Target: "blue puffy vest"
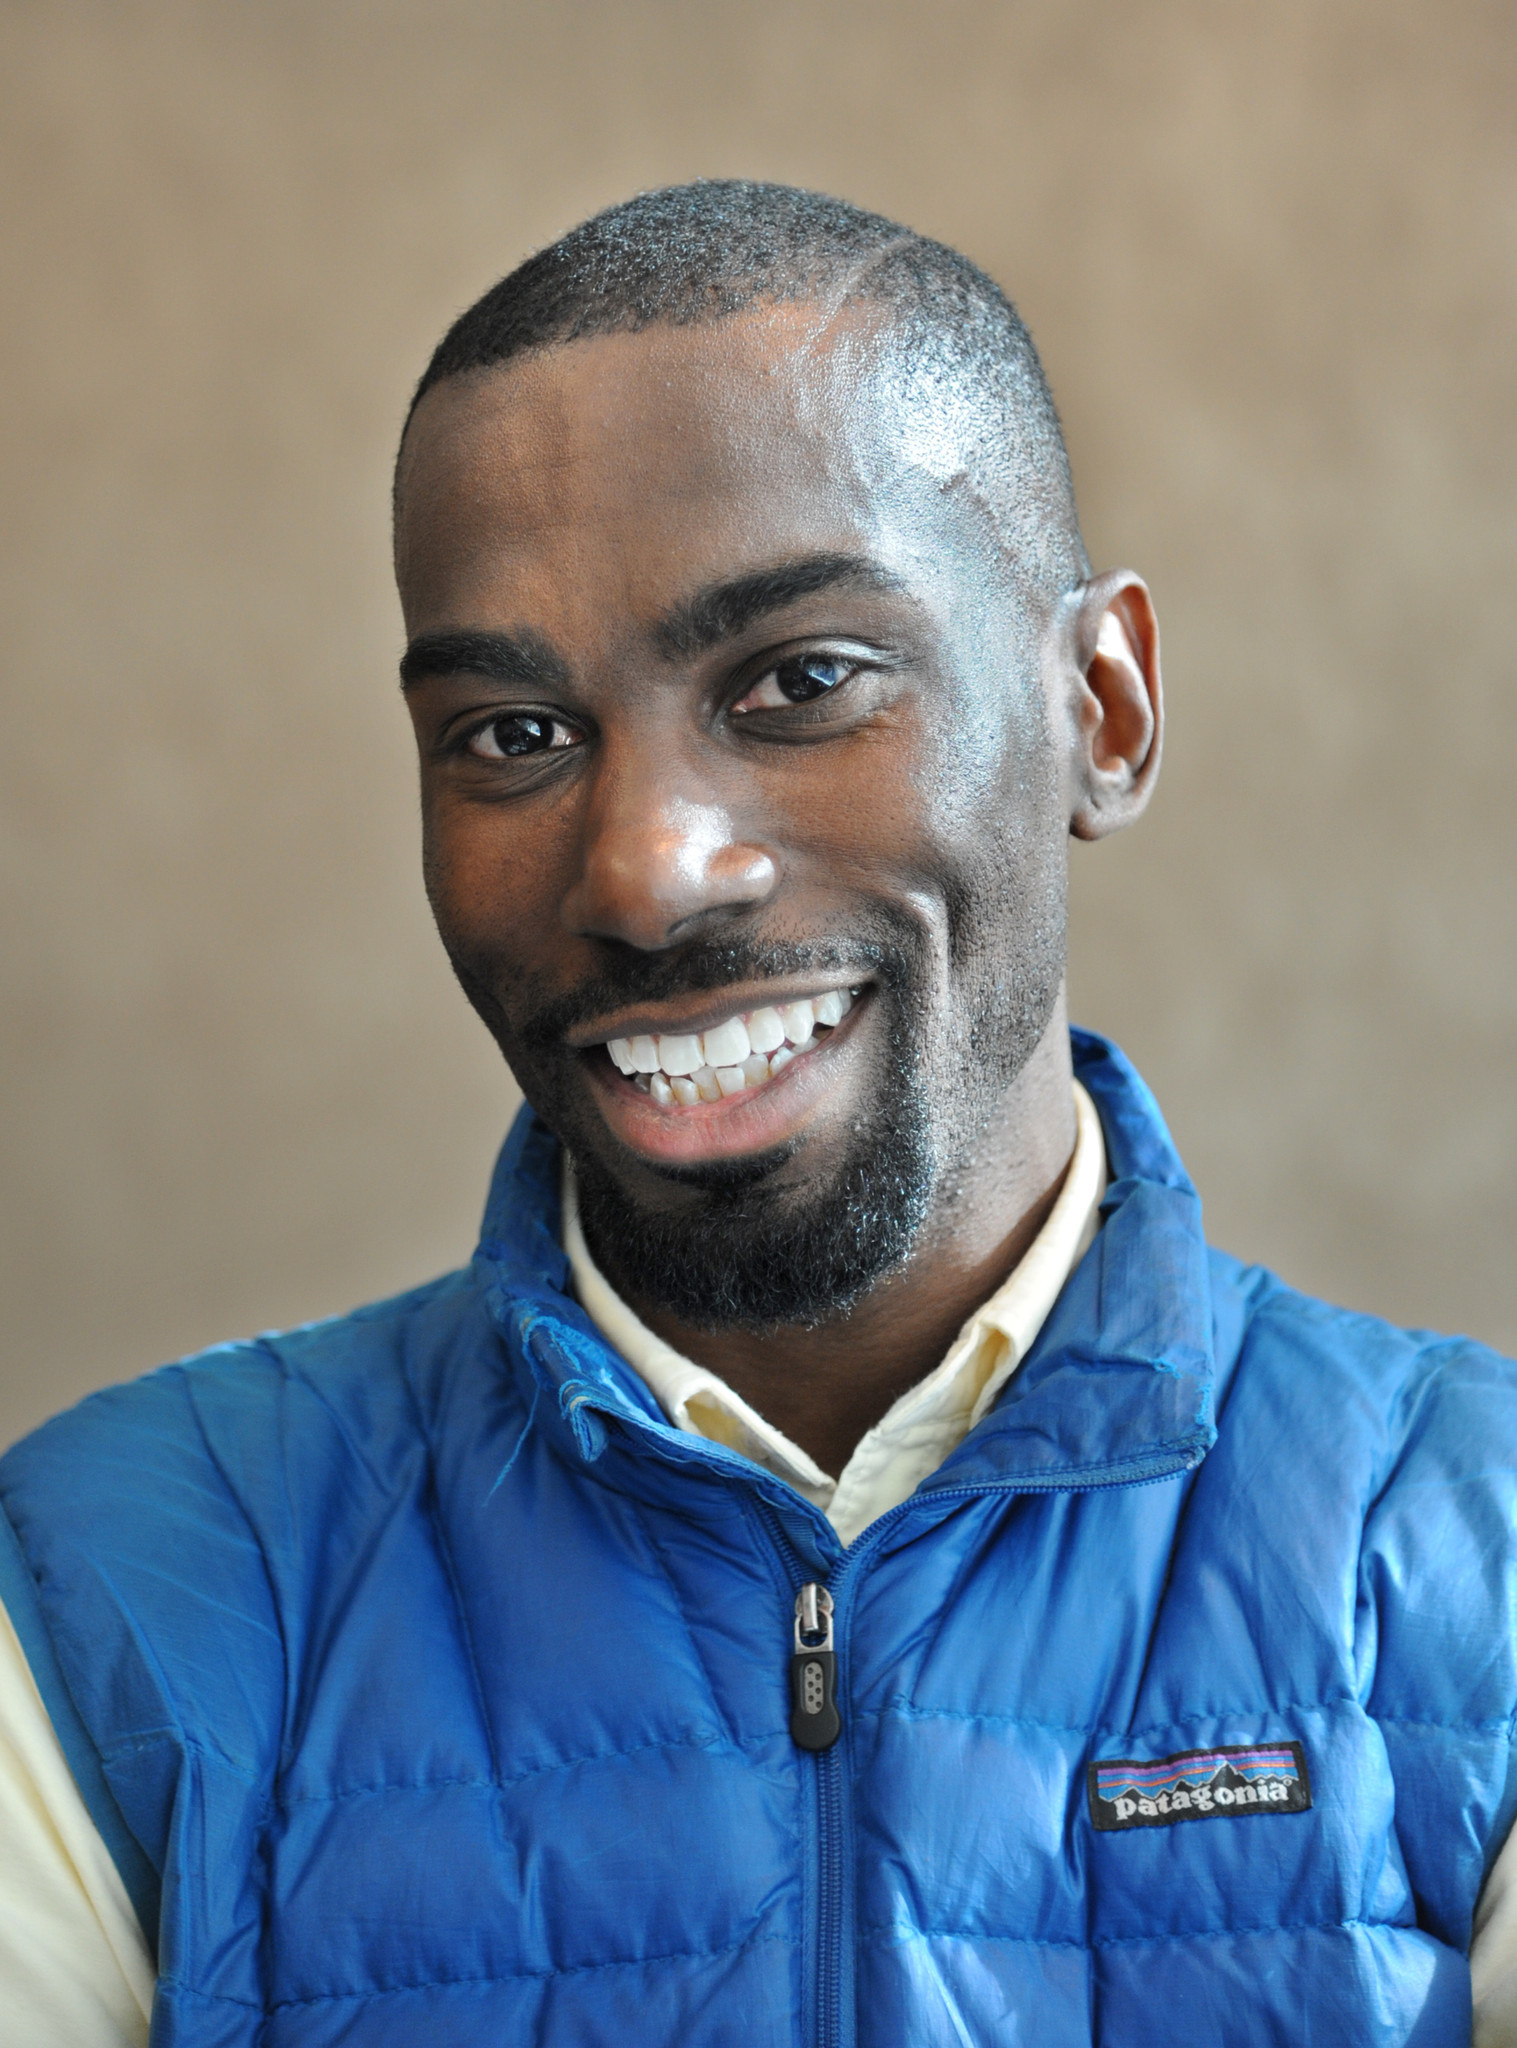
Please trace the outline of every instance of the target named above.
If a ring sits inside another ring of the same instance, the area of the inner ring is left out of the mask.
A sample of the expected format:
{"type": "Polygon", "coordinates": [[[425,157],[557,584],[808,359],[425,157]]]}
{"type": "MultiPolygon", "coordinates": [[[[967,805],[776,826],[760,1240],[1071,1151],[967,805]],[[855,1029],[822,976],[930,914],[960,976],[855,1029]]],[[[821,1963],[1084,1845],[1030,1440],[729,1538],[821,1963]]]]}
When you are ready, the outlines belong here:
{"type": "Polygon", "coordinates": [[[552,1138],[524,1115],[503,1152],[472,1268],[348,1318],[213,1352],[83,1402],[0,1461],[8,1534],[3,1590],[81,1785],[158,1948],[155,2048],[675,2048],[860,2044],[860,2048],[1467,2044],[1471,1912],[1512,1816],[1517,1369],[1473,1343],[1409,1335],[1309,1300],[1203,1245],[1197,1201],[1147,1090],[1113,1047],[1077,1033],[1077,1070],[1101,1111],[1113,1176],[1102,1230],[992,1413],[930,1479],[844,1551],[819,1513],[733,1452],[675,1431],[565,1291],[552,1138]],[[831,1590],[839,1737],[818,1751],[796,1742],[794,1655],[794,1601],[807,1583],[831,1590]]]}

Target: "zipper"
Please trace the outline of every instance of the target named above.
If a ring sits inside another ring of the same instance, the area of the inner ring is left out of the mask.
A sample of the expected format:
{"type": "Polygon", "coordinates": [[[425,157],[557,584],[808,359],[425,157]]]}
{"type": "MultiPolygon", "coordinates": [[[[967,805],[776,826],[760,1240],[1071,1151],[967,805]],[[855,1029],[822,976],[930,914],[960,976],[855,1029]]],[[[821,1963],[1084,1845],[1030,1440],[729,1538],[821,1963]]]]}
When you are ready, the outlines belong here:
{"type": "Polygon", "coordinates": [[[842,1758],[836,1742],[814,1755],[817,1826],[817,1928],[814,2003],[814,2037],[818,2048],[838,2048],[843,2041],[844,1927],[844,1832],[842,1758]]]}
{"type": "Polygon", "coordinates": [[[844,1868],[841,1758],[837,1745],[843,1727],[837,1701],[832,1594],[819,1581],[803,1583],[795,1600],[791,1680],[792,1702],[791,1733],[796,1745],[814,1757],[816,1828],[816,1929],[813,2004],[813,2036],[818,2048],[833,2048],[841,2039],[844,1868]]]}
{"type": "MultiPolygon", "coordinates": [[[[846,1622],[847,1597],[894,1526],[922,1502],[914,1495],[879,1518],[837,1558],[829,1573],[830,1585],[809,1577],[797,1587],[790,1644],[791,1734],[798,1747],[811,1757],[815,1816],[811,1968],[805,1995],[811,2023],[806,2032],[812,2048],[844,2048],[852,2033],[845,2014],[846,1988],[851,1979],[844,1952],[847,1937],[845,1836],[848,1826],[843,1768],[843,1718],[839,1695],[834,1620],[846,1622]]],[[[965,1499],[999,1491],[1009,1495],[1102,1490],[1109,1487],[1154,1485],[1193,1468],[1200,1458],[1185,1458],[1160,1471],[1141,1475],[1118,1471],[1083,1481],[1029,1479],[1010,1485],[935,1489],[934,1499],[965,1499]]],[[[774,1506],[755,1488],[751,1496],[789,1576],[800,1560],[774,1506]]]]}
{"type": "Polygon", "coordinates": [[[800,1586],[795,1600],[790,1667],[792,1709],[790,1731],[796,1746],[808,1756],[811,1768],[814,1829],[811,1875],[811,1941],[806,2003],[810,2022],[805,2032],[812,2048],[840,2048],[844,2039],[845,1923],[845,1828],[841,1714],[837,1690],[837,1663],[833,1634],[834,1598],[822,1582],[810,1579],[800,1586]]]}
{"type": "MultiPolygon", "coordinates": [[[[808,1858],[814,1937],[804,1998],[811,2022],[806,2031],[815,2048],[846,2048],[854,2033],[846,2007],[852,1975],[845,1953],[848,1937],[844,1842],[848,1821],[841,1738],[843,1731],[833,1631],[833,1616],[895,1525],[924,1503],[923,1495],[914,1494],[880,1517],[836,1556],[827,1573],[832,1587],[810,1578],[798,1586],[791,1654],[792,1737],[812,1761],[815,1816],[815,1861],[808,1858]]],[[[1005,1496],[1084,1492],[1162,1483],[1198,1467],[1210,1446],[1197,1443],[1150,1470],[1119,1464],[1087,1476],[1076,1472],[934,1489],[926,1498],[934,1504],[1000,1494],[1005,1496]]],[[[801,1557],[775,1506],[753,1482],[741,1455],[703,1444],[706,1455],[692,1462],[732,1467],[723,1475],[738,1482],[766,1527],[783,1570],[792,1584],[801,1557]]],[[[667,1458],[670,1446],[658,1441],[654,1447],[667,1458]]],[[[678,1453],[682,1460],[690,1456],[685,1438],[678,1453]]],[[[676,1435],[664,1427],[655,1431],[658,1438],[676,1435]]],[[[647,1429],[645,1416],[627,1418],[647,1429]]]]}
{"type": "MultiPolygon", "coordinates": [[[[835,1596],[825,1583],[809,1576],[797,1585],[797,1565],[804,1565],[773,1504],[757,1488],[750,1493],[788,1579],[796,1588],[792,1625],[788,1638],[792,1737],[810,1763],[813,1823],[807,1875],[806,1980],[803,1985],[803,2034],[809,2048],[842,2048],[845,1920],[844,1836],[846,1827],[836,1655],[833,1634],[835,1596]]],[[[837,1558],[829,1574],[835,1582],[858,1561],[845,1553],[837,1558]]]]}
{"type": "Polygon", "coordinates": [[[795,1602],[794,1645],[791,1661],[792,1700],[791,1735],[800,1748],[819,1753],[831,1749],[841,1732],[841,1720],[836,1701],[836,1658],[833,1641],[833,1598],[820,1582],[808,1582],[801,1587],[795,1602]]]}

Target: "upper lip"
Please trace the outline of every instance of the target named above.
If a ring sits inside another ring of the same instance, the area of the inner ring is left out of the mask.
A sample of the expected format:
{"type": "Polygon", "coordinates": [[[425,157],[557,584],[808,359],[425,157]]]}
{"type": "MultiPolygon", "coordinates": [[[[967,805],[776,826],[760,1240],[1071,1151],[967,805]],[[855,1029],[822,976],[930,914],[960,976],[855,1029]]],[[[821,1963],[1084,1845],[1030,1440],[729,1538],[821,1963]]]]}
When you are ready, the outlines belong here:
{"type": "Polygon", "coordinates": [[[574,1051],[593,1049],[615,1038],[699,1034],[730,1019],[766,1007],[776,1007],[815,998],[834,990],[857,990],[867,984],[865,975],[827,980],[791,978],[777,978],[759,983],[732,984],[707,996],[685,998],[681,1005],[651,1006],[617,1013],[567,1034],[567,1042],[574,1051]]]}

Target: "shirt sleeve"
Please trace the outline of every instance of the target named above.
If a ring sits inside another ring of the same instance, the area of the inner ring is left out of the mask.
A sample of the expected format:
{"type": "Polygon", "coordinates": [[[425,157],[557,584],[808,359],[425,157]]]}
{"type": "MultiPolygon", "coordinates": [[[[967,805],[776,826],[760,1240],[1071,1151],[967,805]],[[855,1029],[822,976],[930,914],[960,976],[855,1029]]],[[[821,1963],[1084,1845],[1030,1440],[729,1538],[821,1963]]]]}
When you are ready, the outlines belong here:
{"type": "Polygon", "coordinates": [[[146,2048],[155,1979],[154,1965],[124,1885],[78,1791],[9,1617],[0,1608],[0,2009],[5,2013],[7,2037],[33,2048],[146,2048]]]}
{"type": "Polygon", "coordinates": [[[1476,1910],[1470,1960],[1474,2006],[1473,2048],[1517,2048],[1517,1827],[1510,1832],[1485,1884],[1476,1910]]]}

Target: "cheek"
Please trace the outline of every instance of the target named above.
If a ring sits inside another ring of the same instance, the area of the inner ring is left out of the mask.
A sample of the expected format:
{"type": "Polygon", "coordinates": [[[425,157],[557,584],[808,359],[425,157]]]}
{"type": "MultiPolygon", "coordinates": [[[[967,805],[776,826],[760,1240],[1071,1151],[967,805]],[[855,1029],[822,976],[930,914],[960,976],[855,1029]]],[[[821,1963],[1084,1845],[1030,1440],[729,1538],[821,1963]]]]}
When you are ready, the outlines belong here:
{"type": "Polygon", "coordinates": [[[1039,735],[1005,735],[1012,743],[984,749],[971,765],[946,772],[941,790],[934,844],[938,887],[947,906],[950,964],[954,979],[1009,989],[1030,977],[1041,983],[1047,979],[1049,960],[1062,954],[1067,876],[1068,830],[1052,751],[1039,735]]]}
{"type": "Polygon", "coordinates": [[[877,777],[866,793],[865,812],[875,845],[892,844],[903,859],[961,892],[1004,894],[1005,876],[1044,865],[1049,851],[1062,846],[1066,833],[1047,735],[1003,715],[950,717],[946,712],[942,720],[924,724],[888,776],[877,777]]]}
{"type": "Polygon", "coordinates": [[[446,941],[462,922],[462,912],[472,896],[467,882],[469,849],[467,835],[458,831],[458,823],[449,806],[424,787],[422,805],[422,853],[424,885],[433,914],[446,941]]]}
{"type": "Polygon", "coordinates": [[[423,882],[444,944],[452,957],[477,964],[514,963],[528,966],[558,925],[553,913],[552,850],[505,812],[458,802],[441,793],[423,796],[423,882]]]}

